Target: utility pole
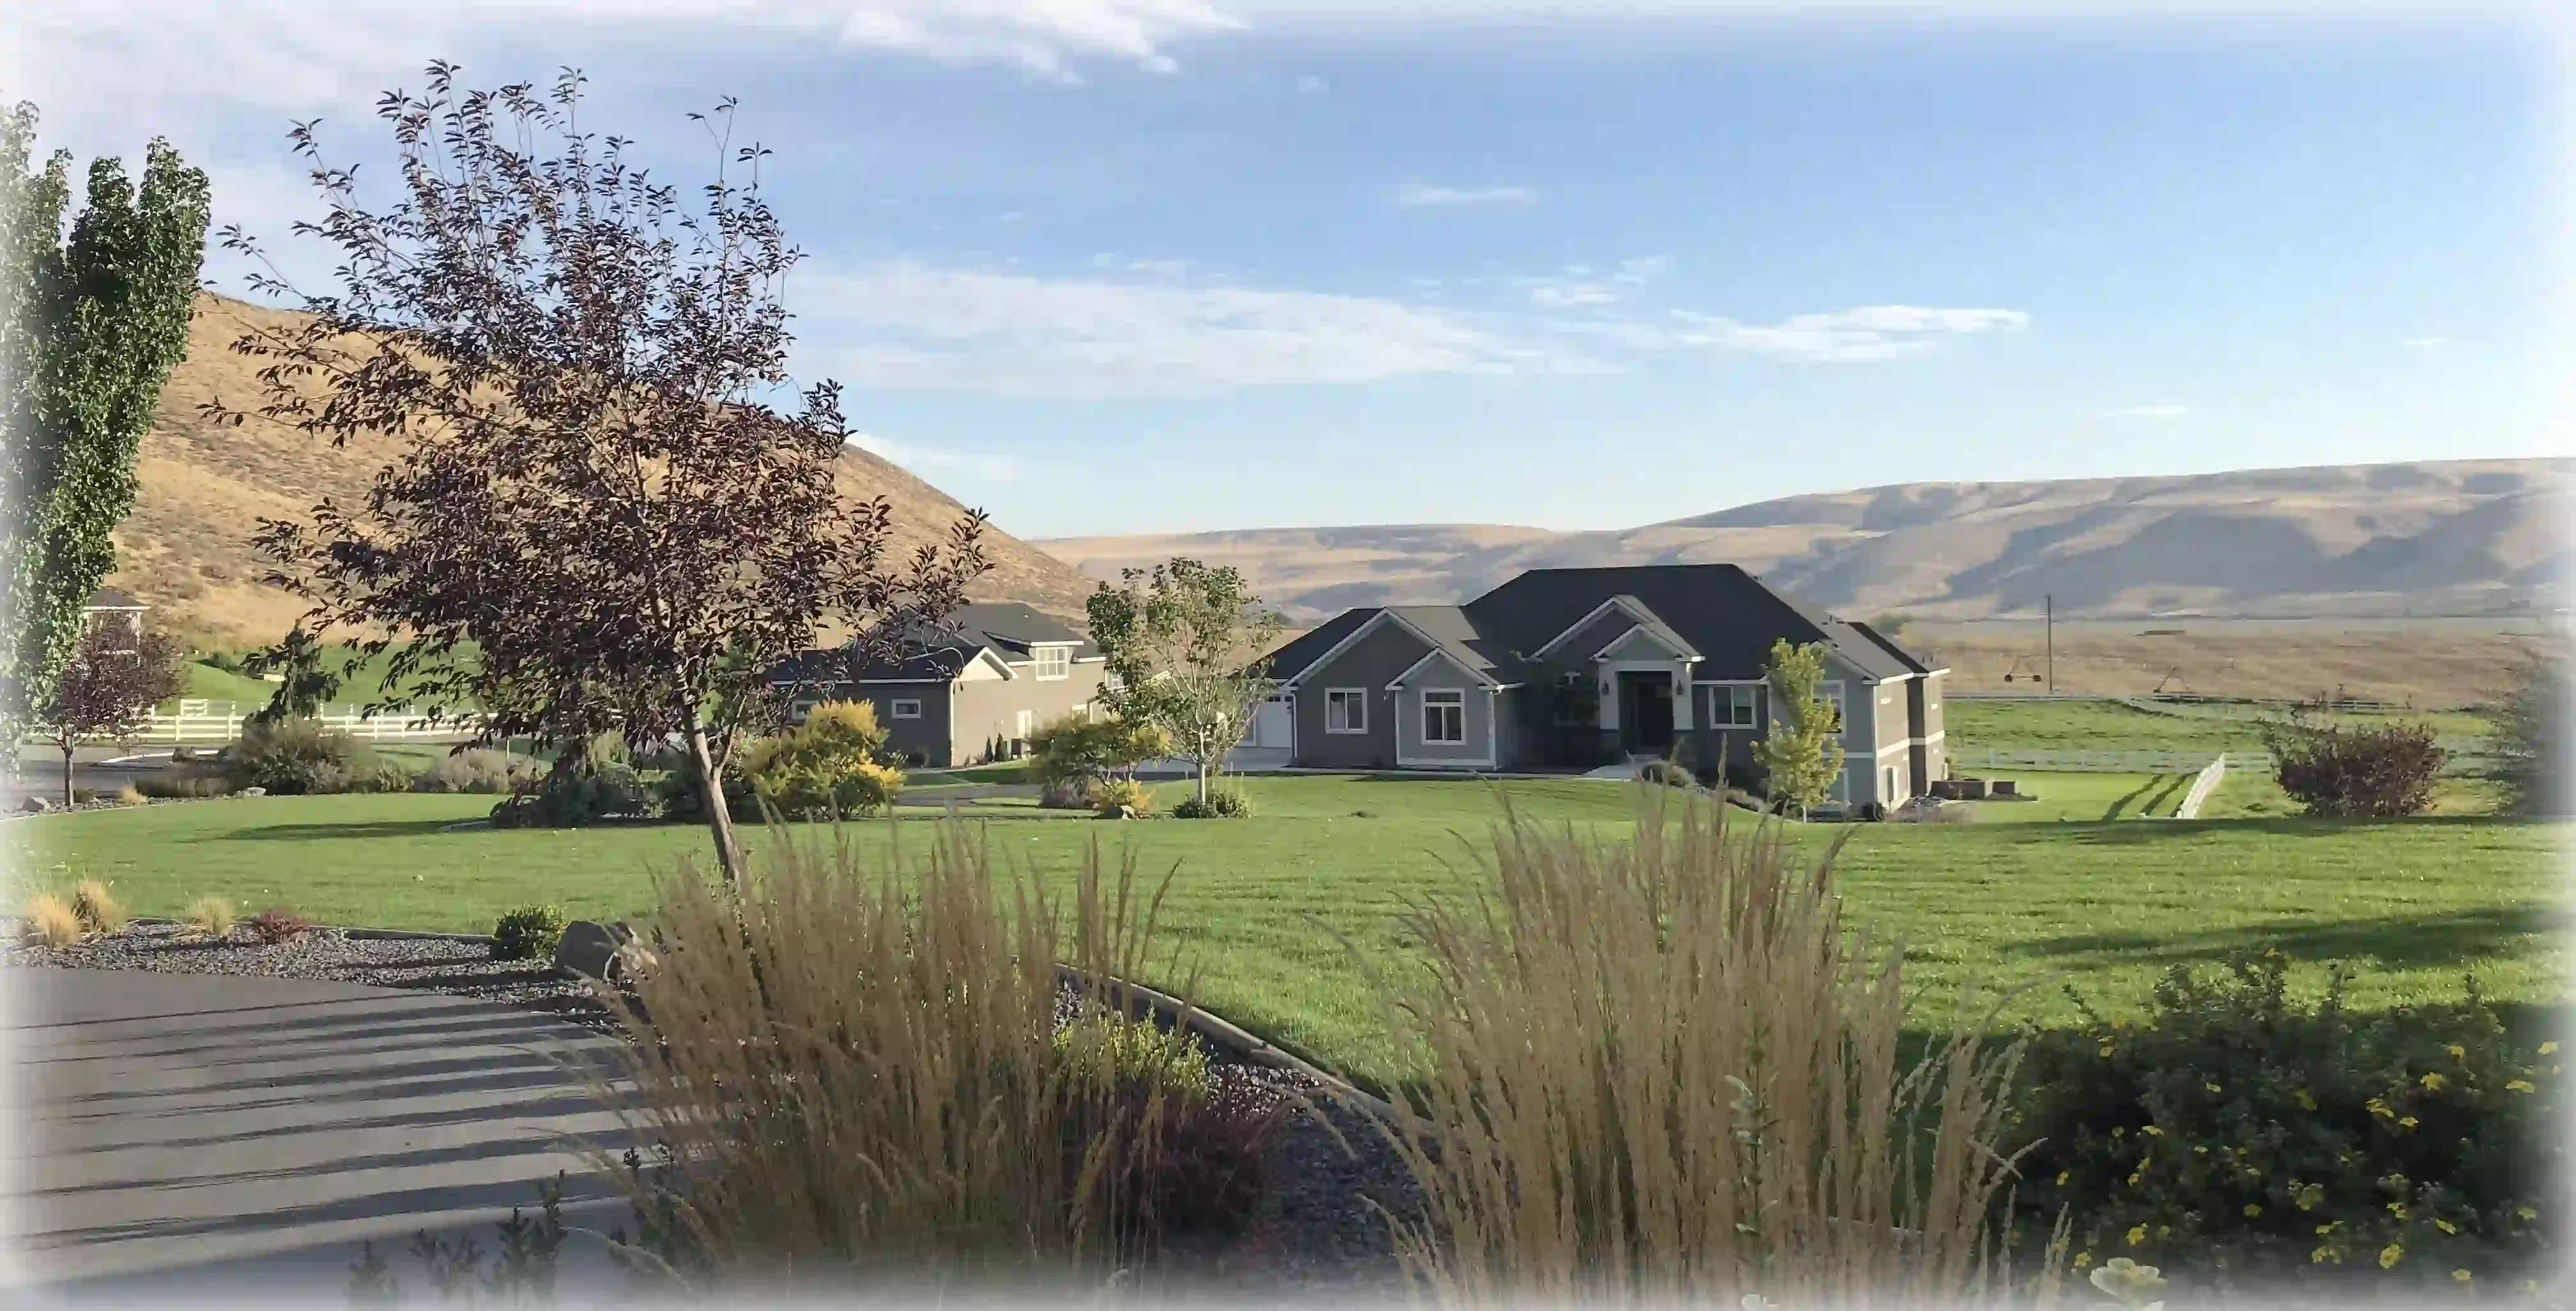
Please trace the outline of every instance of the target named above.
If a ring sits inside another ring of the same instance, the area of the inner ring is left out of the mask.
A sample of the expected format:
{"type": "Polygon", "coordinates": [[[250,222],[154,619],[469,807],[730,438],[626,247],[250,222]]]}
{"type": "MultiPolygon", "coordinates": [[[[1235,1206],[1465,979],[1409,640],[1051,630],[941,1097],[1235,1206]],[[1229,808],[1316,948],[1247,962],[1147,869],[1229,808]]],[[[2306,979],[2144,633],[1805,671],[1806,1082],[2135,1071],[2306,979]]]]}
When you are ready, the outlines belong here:
{"type": "Polygon", "coordinates": [[[2044,621],[2046,637],[2045,673],[2046,685],[2046,696],[2053,697],[2057,694],[2057,685],[2054,678],[2053,659],[2053,594],[2044,594],[2044,621]]]}

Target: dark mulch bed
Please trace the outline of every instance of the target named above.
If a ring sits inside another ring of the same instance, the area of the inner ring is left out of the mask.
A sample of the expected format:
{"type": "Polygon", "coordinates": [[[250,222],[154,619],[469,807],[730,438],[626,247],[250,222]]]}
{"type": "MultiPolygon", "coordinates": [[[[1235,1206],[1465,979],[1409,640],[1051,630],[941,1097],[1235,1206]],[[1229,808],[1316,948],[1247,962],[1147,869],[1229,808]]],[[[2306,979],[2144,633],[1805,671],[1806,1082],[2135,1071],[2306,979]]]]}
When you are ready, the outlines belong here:
{"type": "MultiPolygon", "coordinates": [[[[1210,1049],[1217,1078],[1268,1095],[1302,1102],[1271,1144],[1265,1193],[1241,1235],[1180,1242],[1173,1255],[1174,1278],[1275,1295],[1289,1286],[1316,1292],[1371,1290],[1397,1275],[1387,1223],[1370,1201],[1408,1213],[1412,1192],[1392,1152],[1358,1114],[1326,1103],[1315,1084],[1299,1075],[1244,1061],[1222,1048],[1210,1049]]],[[[2,959],[7,967],[124,969],[326,980],[444,993],[538,1011],[598,1032],[617,1032],[617,1024],[586,984],[543,961],[495,961],[485,940],[356,938],[324,927],[286,944],[262,945],[242,926],[221,942],[192,937],[181,925],[142,921],[122,931],[58,950],[37,944],[11,945],[2,959]]]]}

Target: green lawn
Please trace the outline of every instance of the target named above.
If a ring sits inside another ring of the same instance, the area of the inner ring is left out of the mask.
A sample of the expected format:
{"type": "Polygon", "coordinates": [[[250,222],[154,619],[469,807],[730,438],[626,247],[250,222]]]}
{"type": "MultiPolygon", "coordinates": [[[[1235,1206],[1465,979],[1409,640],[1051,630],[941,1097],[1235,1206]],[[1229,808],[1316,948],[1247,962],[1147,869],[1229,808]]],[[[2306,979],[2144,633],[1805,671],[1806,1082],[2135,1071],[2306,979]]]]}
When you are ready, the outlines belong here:
{"type": "MultiPolygon", "coordinates": [[[[197,659],[189,661],[182,671],[186,680],[181,696],[234,703],[243,713],[266,703],[273,695],[276,685],[252,676],[235,673],[197,659]]],[[[363,661],[346,675],[340,691],[330,699],[334,707],[365,705],[383,696],[390,654],[363,661]]],[[[333,644],[325,648],[328,665],[335,670],[357,650],[349,644],[333,644]]],[[[164,709],[175,710],[175,703],[165,703],[164,709]]]]}
{"type": "MultiPolygon", "coordinates": [[[[2186,706],[2149,710],[2113,700],[2007,701],[1953,698],[1944,702],[1944,731],[1954,754],[1991,749],[2121,751],[2260,752],[2263,748],[2258,717],[2246,707],[2186,706]]],[[[2447,711],[2412,715],[2337,715],[2335,721],[2360,725],[2394,722],[2428,722],[2449,746],[2472,748],[2487,729],[2484,721],[2471,713],[2447,711]]]]}
{"type": "MultiPolygon", "coordinates": [[[[2022,985],[2013,1013],[2052,1022],[2073,1014],[2056,983],[2073,982],[2098,1006],[2136,1008],[2161,969],[2276,940],[2303,958],[2346,957],[2367,968],[2355,996],[2364,1006],[2454,995],[2467,968],[2500,999],[2560,1002],[2565,958],[2547,923],[2561,828],[2459,818],[2352,825],[2261,819],[2236,821],[1854,826],[1839,861],[1844,888],[1861,926],[1906,938],[1912,981],[1939,1015],[1971,980],[1991,991],[2022,985]]],[[[1384,963],[1407,951],[1394,923],[1406,898],[1471,889],[1473,852],[1496,813],[1492,785],[1465,781],[1280,776],[1244,782],[1261,813],[1244,821],[1108,823],[994,807],[984,832],[997,849],[1052,876],[1070,870],[1085,843],[1129,844],[1149,873],[1175,875],[1163,922],[1204,974],[1199,996],[1219,1012],[1341,1068],[1375,1078],[1403,1070],[1351,953],[1384,963]]],[[[678,826],[507,832],[453,826],[480,818],[490,797],[397,796],[234,799],[16,821],[1,835],[27,877],[54,886],[88,874],[109,878],[138,913],[174,914],[199,895],[224,894],[248,910],[286,901],[327,922],[484,931],[503,908],[542,898],[584,917],[636,915],[647,906],[649,871],[707,850],[703,831],[678,826]]],[[[1502,785],[1527,813],[1605,835],[1625,824],[1630,798],[1617,784],[1552,780],[1502,785]]],[[[928,837],[916,819],[852,830],[866,850],[928,837]]],[[[1812,851],[1841,830],[1819,827],[1796,835],[1812,851]]]]}

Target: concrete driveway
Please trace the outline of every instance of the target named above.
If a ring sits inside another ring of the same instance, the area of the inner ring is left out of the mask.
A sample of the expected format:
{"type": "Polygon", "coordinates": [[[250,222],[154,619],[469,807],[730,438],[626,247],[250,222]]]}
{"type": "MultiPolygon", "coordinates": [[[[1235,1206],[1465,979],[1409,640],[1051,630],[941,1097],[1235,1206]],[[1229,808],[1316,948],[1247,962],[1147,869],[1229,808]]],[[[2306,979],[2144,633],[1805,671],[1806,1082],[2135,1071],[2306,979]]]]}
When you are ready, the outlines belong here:
{"type": "Polygon", "coordinates": [[[5,971],[12,1138],[0,1241],[10,1250],[6,1283],[44,1302],[177,1296],[193,1304],[226,1290],[297,1301],[338,1302],[361,1240],[373,1239],[413,1295],[429,1292],[418,1265],[403,1251],[414,1232],[474,1233],[487,1253],[497,1247],[490,1225],[518,1205],[534,1211],[539,1183],[566,1171],[569,1223],[605,1229],[626,1215],[560,1134],[608,1135],[616,1122],[558,1062],[598,1058],[608,1040],[536,1014],[469,1000],[324,982],[187,974],[30,968],[5,971]]]}

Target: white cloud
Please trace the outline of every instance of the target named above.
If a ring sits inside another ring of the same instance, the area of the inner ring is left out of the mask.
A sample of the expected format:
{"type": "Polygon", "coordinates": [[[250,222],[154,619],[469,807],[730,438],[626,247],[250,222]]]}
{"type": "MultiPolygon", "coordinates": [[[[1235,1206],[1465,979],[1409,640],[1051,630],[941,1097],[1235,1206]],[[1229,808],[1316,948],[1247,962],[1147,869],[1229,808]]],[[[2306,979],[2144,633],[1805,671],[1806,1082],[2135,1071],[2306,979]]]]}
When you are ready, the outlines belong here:
{"type": "Polygon", "coordinates": [[[1678,329],[1663,323],[1628,320],[1560,323],[1559,329],[1602,338],[1637,350],[1667,350],[1688,347],[1728,349],[1804,362],[1849,363],[1876,361],[1933,350],[1952,338],[1993,333],[2016,333],[2028,328],[2029,315],[2017,310],[1883,305],[1793,316],[1776,324],[1753,324],[1726,317],[1683,311],[1671,312],[1678,329]]]}
{"type": "Polygon", "coordinates": [[[1106,58],[1126,62],[1156,73],[1173,73],[1180,68],[1169,47],[1180,39],[1243,30],[1242,21],[1201,0],[954,0],[871,0],[851,8],[839,28],[840,39],[848,45],[953,62],[1004,62],[1056,80],[1078,80],[1070,65],[1077,58],[1106,58]]]}
{"type": "Polygon", "coordinates": [[[2429,349],[2439,347],[2447,343],[2447,338],[2440,336],[2416,336],[2403,339],[2401,344],[2412,349],[2429,349]]]}
{"type": "Polygon", "coordinates": [[[1545,281],[1531,288],[1531,298],[1534,303],[1547,308],[1577,308],[1610,304],[1618,301],[1619,293],[1605,283],[1577,280],[1573,281],[1545,281]]]}
{"type": "Polygon", "coordinates": [[[2104,411],[2102,417],[2117,419],[2171,419],[2188,417],[2193,414],[2192,408],[2186,405],[2170,403],[2161,403],[2125,407],[2104,411]]]}
{"type": "Polygon", "coordinates": [[[1328,84],[1323,77],[1312,75],[1307,75],[1299,78],[1295,85],[1298,92],[1305,94],[1320,94],[1328,90],[1328,84]]]}
{"type": "Polygon", "coordinates": [[[1536,202],[1537,192],[1525,186],[1498,186],[1478,188],[1462,188],[1411,183],[1398,188],[1392,198],[1397,207],[1406,208],[1481,205],[1525,205],[1536,202]]]}
{"type": "Polygon", "coordinates": [[[962,474],[1000,482],[1016,481],[1024,471],[1018,461],[1008,456],[925,447],[890,440],[870,434],[852,434],[848,443],[918,475],[962,474]]]}
{"type": "Polygon", "coordinates": [[[1598,367],[1582,360],[1555,358],[1453,315],[1388,299],[1313,292],[1084,278],[1051,279],[899,261],[865,270],[800,278],[794,293],[804,350],[814,370],[873,385],[1059,395],[1172,394],[1266,385],[1367,383],[1396,377],[1598,367]]]}

